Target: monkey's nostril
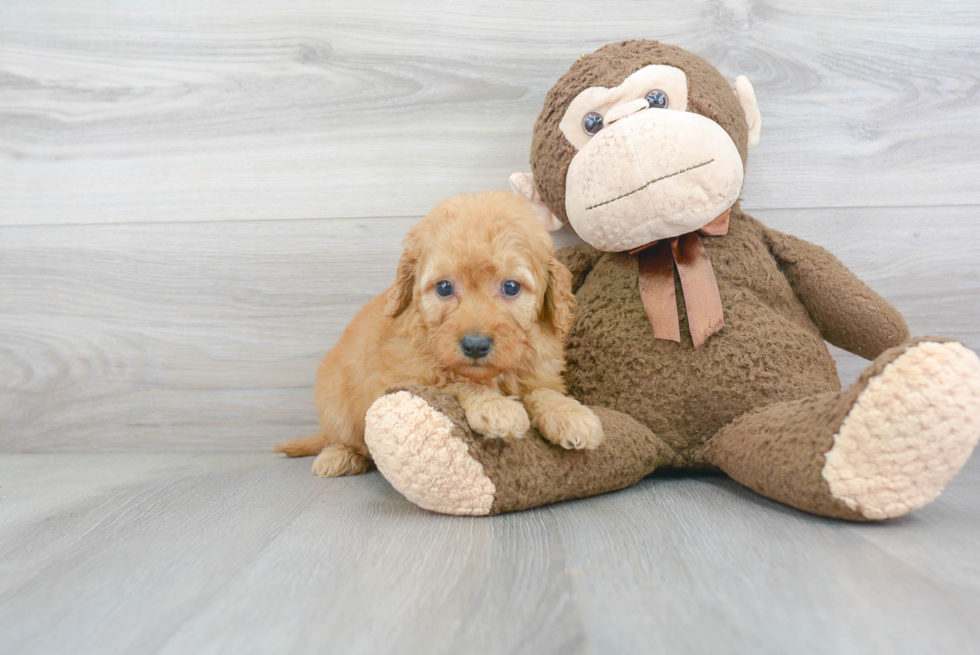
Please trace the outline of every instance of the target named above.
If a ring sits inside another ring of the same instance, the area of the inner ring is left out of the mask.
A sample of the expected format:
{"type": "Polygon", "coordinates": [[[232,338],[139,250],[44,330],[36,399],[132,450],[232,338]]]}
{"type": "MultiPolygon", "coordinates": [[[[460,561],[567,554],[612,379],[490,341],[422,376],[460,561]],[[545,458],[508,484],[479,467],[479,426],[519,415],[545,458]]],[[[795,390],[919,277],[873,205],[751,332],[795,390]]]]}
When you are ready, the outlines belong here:
{"type": "Polygon", "coordinates": [[[479,359],[487,356],[492,348],[493,342],[492,338],[486,335],[472,334],[466,334],[460,340],[460,345],[461,349],[466,356],[475,359],[479,359]]]}

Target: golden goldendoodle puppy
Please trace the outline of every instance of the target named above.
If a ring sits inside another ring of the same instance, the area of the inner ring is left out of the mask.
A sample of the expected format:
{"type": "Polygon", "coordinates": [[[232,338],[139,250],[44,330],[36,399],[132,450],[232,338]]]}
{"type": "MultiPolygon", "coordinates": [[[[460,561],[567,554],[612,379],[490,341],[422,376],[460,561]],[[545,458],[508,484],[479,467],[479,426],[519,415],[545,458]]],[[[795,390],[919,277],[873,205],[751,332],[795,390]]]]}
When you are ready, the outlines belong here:
{"type": "Polygon", "coordinates": [[[550,236],[525,199],[501,190],[474,195],[462,195],[444,200],[407,234],[394,285],[363,307],[319,366],[314,396],[321,427],[317,435],[281,443],[274,449],[292,457],[318,455],[312,467],[316,475],[329,477],[362,473],[371,467],[370,455],[364,441],[365,415],[370,405],[390,386],[411,383],[440,387],[458,397],[471,428],[489,438],[521,438],[533,422],[545,438],[566,448],[596,448],[603,438],[601,424],[592,411],[563,394],[563,340],[571,324],[574,302],[569,271],[554,258],[550,236]]]}

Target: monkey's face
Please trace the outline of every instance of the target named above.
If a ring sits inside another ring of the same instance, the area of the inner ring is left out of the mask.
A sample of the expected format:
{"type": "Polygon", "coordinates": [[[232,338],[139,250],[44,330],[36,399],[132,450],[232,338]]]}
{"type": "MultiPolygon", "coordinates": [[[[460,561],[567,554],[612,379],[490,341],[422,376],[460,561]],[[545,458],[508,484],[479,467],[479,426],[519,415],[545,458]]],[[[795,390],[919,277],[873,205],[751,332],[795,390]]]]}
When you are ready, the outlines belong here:
{"type": "Polygon", "coordinates": [[[584,241],[603,251],[623,251],[697,230],[711,222],[735,203],[743,184],[745,151],[757,141],[760,122],[751,85],[741,76],[733,88],[708,62],[677,47],[643,41],[611,45],[583,58],[554,88],[535,128],[535,142],[532,159],[536,175],[524,179],[524,188],[534,182],[544,204],[562,221],[567,223],[584,241]]]}
{"type": "Polygon", "coordinates": [[[734,141],[718,123],[687,110],[687,81],[684,72],[672,66],[654,65],[640,69],[614,88],[592,87],[585,89],[571,102],[560,123],[561,133],[578,149],[567,170],[564,207],[572,228],[585,241],[604,251],[630,250],[658,240],[698,230],[733,205],[744,182],[742,160],[734,141]]]}

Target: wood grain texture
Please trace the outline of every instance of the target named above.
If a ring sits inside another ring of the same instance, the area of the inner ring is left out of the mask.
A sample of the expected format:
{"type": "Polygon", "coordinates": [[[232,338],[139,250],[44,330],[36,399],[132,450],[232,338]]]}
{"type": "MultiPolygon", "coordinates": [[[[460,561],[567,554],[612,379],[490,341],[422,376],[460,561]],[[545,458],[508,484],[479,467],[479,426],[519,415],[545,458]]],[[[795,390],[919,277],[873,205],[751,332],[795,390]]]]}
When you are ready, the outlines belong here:
{"type": "MultiPolygon", "coordinates": [[[[589,3],[579,0],[425,3],[250,0],[140,2],[7,0],[0,4],[0,454],[0,653],[15,655],[150,653],[645,653],[956,654],[980,652],[980,459],[974,457],[937,502],[909,517],[873,526],[813,518],[757,496],[723,477],[653,476],[622,492],[512,515],[476,520],[428,514],[398,495],[377,473],[340,480],[315,479],[308,460],[290,460],[264,453],[181,453],[255,450],[315,430],[312,390],[315,367],[360,306],[391,282],[403,232],[441,198],[463,190],[506,187],[509,173],[526,169],[531,129],[547,90],[580,54],[623,38],[656,38],[698,51],[731,79],[744,72],[755,84],[764,120],[761,146],[751,153],[743,206],[769,225],[825,246],[906,314],[914,333],[957,337],[980,350],[980,112],[980,5],[969,0],[830,2],[716,0],[589,3]]],[[[852,380],[865,365],[859,358],[835,351],[842,378],[852,380]]]]}
{"type": "MultiPolygon", "coordinates": [[[[415,219],[259,221],[169,224],[20,227],[3,229],[0,244],[0,451],[265,449],[283,438],[312,434],[317,428],[311,393],[316,365],[367,299],[383,291],[393,279],[402,236],[415,219]]],[[[980,350],[980,260],[980,227],[974,207],[959,207],[928,215],[921,210],[870,209],[757,211],[755,216],[770,225],[826,247],[905,314],[914,334],[950,336],[980,350]]],[[[837,352],[842,379],[850,383],[864,367],[864,359],[837,352]]],[[[558,233],[558,246],[576,241],[574,235],[558,233]]]]}
{"type": "MultiPolygon", "coordinates": [[[[35,522],[15,530],[4,529],[0,549],[4,573],[0,587],[0,623],[5,653],[110,652],[152,652],[216,593],[295,518],[299,510],[313,502],[324,490],[323,486],[287,484],[291,473],[284,467],[268,466],[268,459],[185,455],[181,461],[146,468],[146,472],[134,481],[109,478],[84,494],[67,494],[56,512],[40,514],[35,522]]],[[[74,468],[94,467],[102,471],[131,467],[132,456],[122,455],[109,460],[80,456],[47,460],[48,468],[38,479],[48,487],[58,488],[57,480],[74,477],[74,468]]],[[[12,466],[33,466],[35,461],[17,459],[12,466]]]]}
{"type": "Polygon", "coordinates": [[[593,501],[585,506],[566,504],[555,506],[570,567],[587,570],[575,592],[582,614],[590,617],[590,641],[609,645],[603,652],[640,652],[656,643],[658,652],[725,653],[955,653],[972,652],[980,646],[980,631],[971,617],[980,606],[976,578],[951,579],[940,574],[933,562],[946,561],[950,570],[974,570],[975,558],[966,552],[976,546],[976,460],[963,478],[951,484],[948,494],[955,511],[943,503],[894,522],[863,526],[811,517],[763,498],[725,478],[673,479],[666,484],[652,476],[613,504],[593,501]]]}
{"type": "Polygon", "coordinates": [[[393,216],[419,215],[442,197],[460,190],[504,187],[510,172],[526,169],[532,127],[547,90],[580,54],[623,38],[656,38],[681,45],[708,58],[730,79],[746,73],[756,85],[764,122],[761,146],[753,152],[744,195],[748,208],[973,205],[980,199],[980,47],[976,38],[980,5],[969,0],[881,2],[718,2],[608,2],[599,7],[583,0],[538,2],[456,2],[451,7],[377,0],[356,3],[262,0],[239,2],[42,3],[16,0],[0,4],[0,221],[1,225],[393,216]]]}
{"type": "Polygon", "coordinates": [[[980,576],[975,555],[980,539],[980,460],[974,458],[935,503],[903,519],[865,526],[809,516],[762,498],[721,476],[653,476],[625,491],[515,514],[477,519],[434,515],[409,504],[376,473],[328,481],[311,476],[309,462],[259,453],[179,455],[145,454],[0,454],[1,512],[20,518],[0,526],[0,652],[18,655],[149,653],[341,653],[628,654],[637,653],[964,654],[980,650],[980,576]]]}

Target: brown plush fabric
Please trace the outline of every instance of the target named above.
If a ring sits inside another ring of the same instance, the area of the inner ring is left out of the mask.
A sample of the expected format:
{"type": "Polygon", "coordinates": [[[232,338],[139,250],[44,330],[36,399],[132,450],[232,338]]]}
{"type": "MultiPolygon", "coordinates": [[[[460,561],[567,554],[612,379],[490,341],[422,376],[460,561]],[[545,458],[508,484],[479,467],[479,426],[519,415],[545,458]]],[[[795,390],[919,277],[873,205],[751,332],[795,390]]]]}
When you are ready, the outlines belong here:
{"type": "Polygon", "coordinates": [[[556,252],[556,256],[570,271],[572,278],[572,290],[575,294],[585,281],[589,273],[604,253],[586,244],[567,247],[556,252]]]}
{"type": "MultiPolygon", "coordinates": [[[[492,514],[625,488],[659,466],[688,468],[719,467],[741,483],[777,500],[817,514],[859,520],[863,517],[834,498],[821,473],[835,434],[861,390],[908,346],[908,330],[900,314],[824,249],[770,229],[743,212],[737,202],[732,208],[728,235],[701,237],[716,276],[726,326],[699,348],[693,348],[680,283],[674,276],[682,342],[655,339],[639,293],[637,257],[628,253],[605,253],[585,244],[560,250],[555,256],[570,269],[579,309],[566,343],[568,393],[594,409],[602,421],[607,439],[595,452],[566,451],[532,434],[520,441],[505,443],[472,435],[457,401],[435,390],[410,389],[452,419],[468,449],[497,487],[492,514]],[[823,339],[875,361],[852,387],[841,393],[836,367],[823,339]]],[[[688,77],[689,110],[713,119],[728,132],[745,161],[747,133],[745,117],[727,81],[703,59],[674,46],[648,41],[631,41],[609,45],[577,62],[549,93],[533,135],[531,162],[542,201],[565,223],[565,176],[575,151],[557,127],[570,101],[587,86],[617,86],[627,76],[646,65],[667,64],[681,68],[688,77]]]]}
{"type": "MultiPolygon", "coordinates": [[[[721,443],[728,443],[749,431],[747,425],[762,426],[769,415],[759,409],[773,406],[773,431],[800,429],[783,440],[782,456],[804,458],[785,462],[788,477],[801,476],[814,484],[802,491],[804,505],[840,514],[843,510],[816,481],[823,463],[813,469],[833,440],[828,427],[847,404],[851,391],[841,394],[836,368],[823,339],[870,359],[909,337],[901,315],[822,248],[769,229],[741,211],[738,202],[732,209],[728,236],[702,237],[713,267],[723,305],[725,327],[698,349],[693,348],[679,281],[675,278],[682,337],[681,343],[653,338],[639,292],[636,257],[625,253],[603,253],[587,245],[563,249],[557,256],[571,270],[578,303],[576,320],[566,342],[568,392],[587,405],[610,408],[634,418],[678,453],[675,465],[698,467],[707,463],[695,452],[722,429],[752,411],[741,429],[731,426],[721,443]],[[822,494],[825,506],[813,499],[822,494]]],[[[705,60],[678,47],[651,41],[630,41],[608,45],[579,60],[550,90],[533,132],[531,163],[541,200],[565,223],[565,177],[575,150],[560,132],[559,123],[572,99],[586,87],[615,85],[644,66],[667,63],[684,71],[688,81],[688,110],[714,120],[728,132],[745,163],[748,129],[744,114],[728,81],[705,60]]],[[[792,494],[773,489],[782,501],[794,504],[792,494]]],[[[760,469],[775,480],[784,479],[762,464],[760,469]]],[[[744,448],[754,448],[751,437],[744,448]]]]}
{"type": "Polygon", "coordinates": [[[533,431],[520,441],[505,442],[476,438],[469,442],[471,454],[484,465],[484,470],[498,487],[491,514],[517,510],[565,500],[601,494],[631,486],[660,466],[669,465],[677,460],[674,453],[665,443],[630,417],[605,408],[592,408],[602,422],[605,438],[601,447],[595,450],[570,451],[546,442],[533,431]]]}
{"type": "Polygon", "coordinates": [[[880,374],[886,366],[916,344],[927,341],[941,343],[951,340],[932,337],[925,337],[908,341],[883,352],[847,390],[810,397],[754,410],[725,427],[703,447],[698,456],[721,469],[738,482],[770,498],[819,515],[863,521],[868,519],[831,496],[829,484],[822,475],[826,453],[833,447],[835,435],[860,394],[872,378],[880,374]]]}
{"type": "Polygon", "coordinates": [[[569,165],[577,150],[561,134],[559,123],[572,100],[584,89],[595,86],[614,87],[629,75],[646,66],[660,64],[673,66],[685,72],[688,82],[688,110],[702,115],[718,123],[730,134],[745,164],[747,157],[747,141],[748,129],[743,112],[732,90],[731,84],[706,60],[679,47],[648,40],[634,40],[606,45],[575,63],[550,91],[534,128],[530,160],[533,175],[542,200],[563,223],[569,225],[565,209],[565,181],[569,165]]]}
{"type": "MultiPolygon", "coordinates": [[[[577,292],[577,317],[566,343],[568,392],[586,404],[608,407],[632,416],[663,439],[692,465],[691,452],[733,420],[755,408],[839,390],[836,367],[808,310],[809,296],[794,289],[769,245],[770,230],[742,212],[735,204],[727,237],[702,237],[717,279],[725,313],[725,327],[698,350],[693,349],[679,285],[675,280],[680,308],[682,343],[654,339],[639,294],[636,257],[622,253],[602,253],[577,292]]],[[[823,282],[812,286],[845,297],[869,290],[828,254],[822,270],[823,282]]],[[[557,256],[579,277],[587,245],[559,251],[557,256]]],[[[886,300],[874,297],[881,314],[893,312],[886,300]]]]}
{"type": "Polygon", "coordinates": [[[857,397],[856,385],[846,391],[819,395],[754,410],[726,427],[705,446],[703,456],[738,482],[769,498],[821,515],[854,520],[865,520],[863,516],[832,497],[829,485],[821,473],[825,462],[824,455],[833,446],[834,436],[857,397]]]}
{"type": "Polygon", "coordinates": [[[780,264],[780,269],[806,307],[809,315],[827,341],[839,347],[868,359],[875,359],[881,352],[910,337],[907,325],[899,312],[863,283],[831,254],[824,249],[795,237],[769,229],[765,235],[770,249],[780,264]]]}
{"type": "Polygon", "coordinates": [[[693,349],[681,301],[682,344],[652,338],[638,290],[635,256],[622,253],[602,253],[584,244],[560,250],[557,257],[569,267],[578,286],[579,311],[567,344],[569,392],[594,408],[602,421],[607,440],[596,451],[567,451],[544,441],[533,431],[522,441],[506,442],[474,436],[456,399],[427,386],[406,388],[448,416],[455,423],[454,435],[463,441],[497,487],[492,513],[511,511],[626,488],[659,467],[717,467],[745,485],[773,499],[820,515],[857,520],[865,519],[832,497],[821,472],[835,433],[868,381],[919,339],[885,350],[850,389],[840,392],[836,368],[810,315],[826,312],[825,324],[832,326],[845,319],[826,307],[827,297],[858,298],[876,335],[890,327],[897,340],[905,326],[895,311],[821,248],[771,231],[735,206],[728,236],[703,238],[714,266],[726,312],[726,327],[699,349],[693,349]],[[778,255],[809,253],[785,262],[778,255]],[[883,327],[873,324],[874,316],[883,317],[883,327]]]}
{"type": "Polygon", "coordinates": [[[497,488],[490,514],[514,511],[572,499],[597,495],[631,486],[660,466],[669,465],[678,461],[671,449],[648,430],[629,417],[605,408],[593,408],[603,424],[605,439],[600,449],[569,451],[546,441],[533,430],[521,440],[490,439],[471,432],[461,406],[454,397],[432,387],[408,385],[390,389],[386,393],[405,390],[423,399],[431,406],[446,415],[454,424],[453,435],[466,443],[473,458],[483,464],[485,473],[497,488]]]}
{"type": "MultiPolygon", "coordinates": [[[[902,316],[822,248],[768,228],[742,212],[737,202],[732,209],[728,236],[702,238],[719,285],[726,326],[699,349],[693,349],[679,281],[675,278],[681,325],[682,343],[653,339],[639,292],[636,257],[625,253],[603,253],[587,245],[562,249],[557,256],[571,271],[579,309],[567,343],[567,380],[569,392],[586,404],[611,408],[634,418],[671,446],[686,467],[703,464],[693,453],[721,429],[752,410],[796,400],[821,397],[839,391],[839,378],[823,339],[870,359],[909,336],[902,316]]],[[[549,208],[567,224],[564,208],[565,176],[574,151],[557,126],[572,99],[586,87],[616,85],[628,75],[650,64],[668,64],[682,69],[688,77],[689,110],[712,119],[728,131],[745,162],[747,131],[744,115],[728,82],[705,60],[682,49],[652,41],[632,41],[607,45],[573,65],[550,92],[535,128],[531,160],[539,192],[549,208]]],[[[815,418],[814,430],[822,431],[824,422],[815,418]]]]}

